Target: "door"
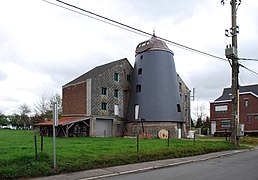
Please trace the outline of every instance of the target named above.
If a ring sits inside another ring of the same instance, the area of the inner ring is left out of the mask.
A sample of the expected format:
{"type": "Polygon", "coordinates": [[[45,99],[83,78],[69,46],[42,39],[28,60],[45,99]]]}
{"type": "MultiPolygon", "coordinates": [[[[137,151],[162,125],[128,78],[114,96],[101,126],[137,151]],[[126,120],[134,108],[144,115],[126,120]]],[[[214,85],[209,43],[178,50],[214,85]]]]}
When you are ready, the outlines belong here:
{"type": "Polygon", "coordinates": [[[112,119],[96,119],[96,137],[112,137],[112,128],[113,122],[112,124],[112,119]]]}
{"type": "Polygon", "coordinates": [[[211,121],[211,133],[213,136],[216,131],[216,121],[211,121]]]}

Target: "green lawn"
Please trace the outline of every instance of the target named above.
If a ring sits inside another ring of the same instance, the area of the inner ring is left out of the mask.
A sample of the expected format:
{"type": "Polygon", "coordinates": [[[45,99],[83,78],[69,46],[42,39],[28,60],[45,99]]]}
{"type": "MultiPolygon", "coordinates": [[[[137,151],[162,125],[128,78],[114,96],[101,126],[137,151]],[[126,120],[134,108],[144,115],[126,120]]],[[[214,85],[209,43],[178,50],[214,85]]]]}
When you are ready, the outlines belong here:
{"type": "Polygon", "coordinates": [[[57,163],[57,168],[55,172],[53,169],[53,139],[50,137],[44,137],[44,152],[41,154],[40,145],[40,136],[37,134],[37,140],[39,159],[37,162],[35,159],[34,132],[30,131],[12,130],[0,130],[0,179],[22,178],[51,175],[59,173],[71,172],[117,165],[163,159],[190,156],[219,151],[236,149],[233,145],[225,141],[220,140],[216,141],[207,139],[208,140],[196,140],[195,146],[192,140],[179,140],[171,139],[169,148],[168,145],[167,140],[153,139],[140,139],[140,150],[137,155],[136,139],[110,138],[87,138],[83,137],[77,138],[57,138],[56,141],[57,163]]]}

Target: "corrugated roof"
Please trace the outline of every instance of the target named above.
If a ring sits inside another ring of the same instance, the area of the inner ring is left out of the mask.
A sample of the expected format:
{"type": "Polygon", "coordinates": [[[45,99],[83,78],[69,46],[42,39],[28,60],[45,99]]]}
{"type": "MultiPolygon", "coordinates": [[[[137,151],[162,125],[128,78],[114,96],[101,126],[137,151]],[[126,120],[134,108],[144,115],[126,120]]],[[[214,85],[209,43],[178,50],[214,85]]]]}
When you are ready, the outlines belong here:
{"type": "MultiPolygon", "coordinates": [[[[81,120],[85,120],[88,118],[70,117],[68,118],[62,118],[58,120],[58,125],[65,125],[70,124],[76,122],[83,121],[81,120]]],[[[51,126],[53,125],[53,121],[52,120],[50,121],[45,122],[34,124],[37,126],[51,126]]]]}
{"type": "Polygon", "coordinates": [[[130,62],[126,59],[128,58],[124,58],[116,61],[113,61],[113,62],[98,66],[91,70],[87,72],[75,79],[64,85],[63,87],[74,84],[82,82],[87,80],[88,79],[96,76],[111,68],[113,66],[117,64],[122,62],[123,61],[128,61],[128,63],[130,62]]]}
{"type": "MultiPolygon", "coordinates": [[[[256,95],[257,97],[258,95],[258,84],[255,85],[241,86],[240,85],[239,90],[240,95],[241,93],[245,93],[250,92],[256,95]]],[[[230,95],[232,94],[231,88],[224,88],[223,92],[221,96],[214,101],[222,101],[231,100],[231,99],[230,95]]]]}

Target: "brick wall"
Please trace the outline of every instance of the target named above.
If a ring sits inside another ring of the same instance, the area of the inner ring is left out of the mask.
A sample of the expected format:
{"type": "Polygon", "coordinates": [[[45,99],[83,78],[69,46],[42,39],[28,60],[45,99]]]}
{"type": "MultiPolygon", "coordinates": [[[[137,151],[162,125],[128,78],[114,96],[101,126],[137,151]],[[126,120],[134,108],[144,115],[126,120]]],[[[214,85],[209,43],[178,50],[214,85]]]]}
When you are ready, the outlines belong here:
{"type": "MultiPolygon", "coordinates": [[[[254,131],[254,130],[258,131],[258,119],[255,119],[255,116],[258,116],[258,98],[253,95],[249,93],[247,94],[240,94],[239,103],[239,123],[244,124],[245,124],[245,131],[254,131]],[[246,101],[248,101],[246,106],[245,100],[246,101]],[[249,117],[250,115],[249,120],[248,119],[248,115],[249,117]]],[[[225,128],[221,127],[221,121],[230,120],[231,120],[232,114],[232,105],[231,101],[226,101],[224,102],[216,102],[210,103],[210,117],[211,121],[216,121],[216,131],[220,131],[223,132],[227,130],[228,132],[231,128],[225,128]],[[215,113],[215,106],[217,106],[218,105],[227,105],[228,109],[228,111],[227,112],[215,113]]]]}
{"type": "Polygon", "coordinates": [[[63,116],[86,115],[84,114],[88,113],[86,111],[86,82],[82,82],[74,85],[70,85],[66,87],[63,87],[62,91],[63,97],[62,104],[63,102],[63,116]]]}

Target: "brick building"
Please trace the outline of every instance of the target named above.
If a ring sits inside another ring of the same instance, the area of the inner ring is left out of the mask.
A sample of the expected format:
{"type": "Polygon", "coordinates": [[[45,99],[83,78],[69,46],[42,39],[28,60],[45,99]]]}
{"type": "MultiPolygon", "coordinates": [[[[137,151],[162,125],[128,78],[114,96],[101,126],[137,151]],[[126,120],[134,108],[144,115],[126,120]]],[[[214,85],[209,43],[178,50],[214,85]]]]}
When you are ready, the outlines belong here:
{"type": "MultiPolygon", "coordinates": [[[[244,124],[245,135],[258,135],[258,84],[254,85],[242,86],[239,87],[239,122],[240,124],[244,124]]],[[[213,102],[210,102],[210,111],[211,129],[211,133],[214,134],[220,134],[226,132],[230,132],[230,128],[232,113],[231,92],[231,88],[225,88],[223,91],[222,95],[213,102]]]]}

